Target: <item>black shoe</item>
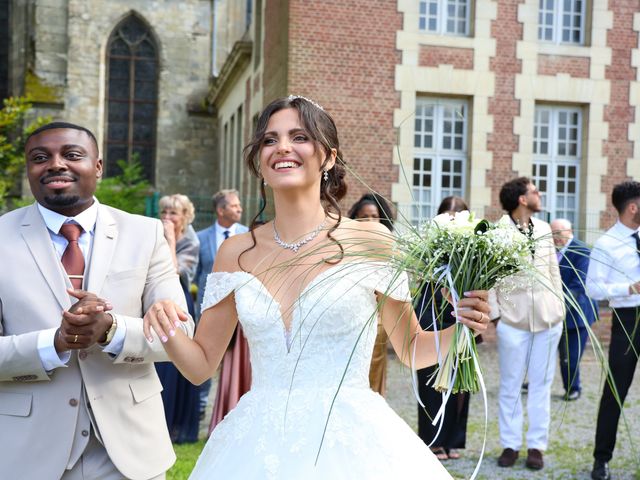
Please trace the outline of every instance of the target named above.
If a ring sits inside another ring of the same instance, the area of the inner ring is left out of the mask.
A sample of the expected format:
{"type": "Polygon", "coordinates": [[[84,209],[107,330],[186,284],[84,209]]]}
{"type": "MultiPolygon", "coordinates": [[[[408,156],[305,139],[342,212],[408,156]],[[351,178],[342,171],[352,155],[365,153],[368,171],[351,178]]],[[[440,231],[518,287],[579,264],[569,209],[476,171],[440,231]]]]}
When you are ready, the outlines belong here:
{"type": "Polygon", "coordinates": [[[502,453],[498,459],[498,466],[503,467],[512,467],[515,463],[519,455],[519,451],[509,448],[505,448],[502,453]]]}
{"type": "Polygon", "coordinates": [[[521,392],[522,394],[526,394],[528,393],[528,389],[529,385],[528,382],[523,382],[522,386],[521,387],[521,392]]]}
{"type": "Polygon", "coordinates": [[[565,395],[564,400],[567,401],[574,401],[579,399],[581,395],[581,391],[579,390],[574,390],[565,395]]]}
{"type": "Polygon", "coordinates": [[[609,471],[608,462],[596,460],[595,459],[593,469],[591,475],[592,480],[610,480],[611,476],[609,471]]]}

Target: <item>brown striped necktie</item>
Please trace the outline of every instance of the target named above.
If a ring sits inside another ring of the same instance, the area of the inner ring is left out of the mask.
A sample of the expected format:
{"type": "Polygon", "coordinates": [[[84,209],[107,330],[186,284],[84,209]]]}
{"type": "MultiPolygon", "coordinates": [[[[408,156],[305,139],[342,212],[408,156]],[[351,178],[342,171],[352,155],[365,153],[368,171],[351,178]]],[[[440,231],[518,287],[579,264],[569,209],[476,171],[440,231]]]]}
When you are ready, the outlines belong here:
{"type": "Polygon", "coordinates": [[[82,227],[76,224],[68,223],[61,226],[60,230],[60,234],[66,238],[69,242],[62,256],[61,261],[74,288],[77,289],[82,289],[82,284],[85,265],[84,257],[78,243],[78,240],[83,230],[82,227]]]}

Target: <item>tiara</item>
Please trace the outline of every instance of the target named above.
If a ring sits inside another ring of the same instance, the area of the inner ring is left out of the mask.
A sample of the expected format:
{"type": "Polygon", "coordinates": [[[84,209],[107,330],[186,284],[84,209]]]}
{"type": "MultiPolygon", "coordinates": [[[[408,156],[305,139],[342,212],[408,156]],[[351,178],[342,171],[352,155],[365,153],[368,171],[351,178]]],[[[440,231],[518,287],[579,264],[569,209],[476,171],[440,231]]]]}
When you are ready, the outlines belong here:
{"type": "Polygon", "coordinates": [[[310,103],[319,109],[324,111],[324,108],[320,105],[314,101],[306,97],[298,95],[289,95],[286,99],[290,102],[296,99],[301,99],[306,101],[310,103]]]}

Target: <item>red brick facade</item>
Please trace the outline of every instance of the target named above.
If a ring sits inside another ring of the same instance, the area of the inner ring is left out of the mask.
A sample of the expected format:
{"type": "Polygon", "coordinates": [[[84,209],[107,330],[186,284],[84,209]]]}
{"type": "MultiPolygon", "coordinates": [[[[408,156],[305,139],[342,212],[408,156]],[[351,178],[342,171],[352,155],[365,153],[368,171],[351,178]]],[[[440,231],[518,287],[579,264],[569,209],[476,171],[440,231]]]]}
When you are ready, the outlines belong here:
{"type": "Polygon", "coordinates": [[[493,134],[488,135],[487,149],[493,153],[493,167],[486,175],[486,184],[492,188],[492,207],[487,209],[486,215],[491,218],[498,218],[502,213],[498,197],[501,186],[516,175],[512,170],[512,155],[519,150],[519,141],[518,136],[514,134],[514,118],[520,114],[520,102],[515,97],[515,76],[521,72],[521,61],[516,58],[516,50],[517,42],[522,39],[523,26],[518,20],[518,7],[524,0],[504,0],[497,3],[497,17],[492,23],[491,29],[492,35],[496,40],[496,56],[491,59],[490,68],[495,74],[495,94],[489,101],[489,113],[494,116],[493,134]]]}
{"type": "Polygon", "coordinates": [[[538,67],[537,71],[538,75],[548,75],[553,76],[564,73],[576,78],[589,78],[590,70],[590,59],[586,57],[574,57],[555,55],[550,55],[538,54],[538,67]]]}
{"type": "MultiPolygon", "coordinates": [[[[395,89],[394,81],[395,67],[401,60],[399,52],[395,49],[396,32],[402,28],[402,17],[397,11],[397,0],[372,1],[368,0],[328,0],[313,3],[313,8],[304,0],[291,0],[289,16],[289,69],[288,80],[289,92],[311,97],[326,108],[336,120],[345,161],[365,183],[390,199],[391,185],[398,177],[397,167],[392,165],[393,148],[396,143],[396,133],[393,123],[393,110],[399,107],[399,94],[395,89]]],[[[367,188],[352,175],[348,175],[349,193],[343,204],[347,209],[367,188]]]]}
{"type": "Polygon", "coordinates": [[[638,33],[633,30],[633,21],[634,13],[640,11],[640,0],[609,0],[609,8],[613,13],[613,28],[607,32],[607,46],[612,49],[612,65],[606,68],[605,76],[611,83],[611,97],[609,105],[605,108],[604,120],[609,123],[609,135],[603,146],[603,153],[608,159],[607,175],[602,178],[602,192],[607,193],[607,211],[601,215],[601,227],[611,226],[615,217],[615,211],[611,205],[610,193],[614,185],[622,181],[629,180],[626,167],[627,161],[633,154],[633,142],[628,140],[628,128],[630,123],[634,121],[635,108],[630,102],[629,94],[630,82],[636,79],[636,70],[631,64],[631,50],[638,47],[638,33]]]}
{"type": "Polygon", "coordinates": [[[474,54],[473,49],[467,48],[455,48],[432,46],[427,46],[421,45],[419,52],[419,66],[436,67],[442,64],[446,65],[450,65],[457,69],[462,69],[473,70],[474,64],[473,58],[474,54]]]}

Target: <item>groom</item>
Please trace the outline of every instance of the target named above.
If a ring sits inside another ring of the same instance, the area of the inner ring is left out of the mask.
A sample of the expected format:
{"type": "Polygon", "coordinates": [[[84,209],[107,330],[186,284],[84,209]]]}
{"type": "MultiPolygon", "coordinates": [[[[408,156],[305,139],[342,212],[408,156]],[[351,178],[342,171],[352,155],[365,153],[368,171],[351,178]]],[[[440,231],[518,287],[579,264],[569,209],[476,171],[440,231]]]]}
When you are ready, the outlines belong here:
{"type": "MultiPolygon", "coordinates": [[[[152,362],[168,360],[160,340],[148,344],[142,332],[142,317],[151,305],[162,298],[170,298],[186,311],[185,301],[160,222],[101,205],[94,196],[97,180],[102,176],[103,166],[94,135],[84,127],[57,121],[36,129],[27,140],[25,148],[27,178],[36,203],[0,216],[0,386],[1,478],[14,479],[106,480],[127,478],[138,480],[162,478],[176,459],[164,419],[160,384],[152,362]]],[[[189,336],[193,334],[192,320],[179,324],[189,336]]]]}

